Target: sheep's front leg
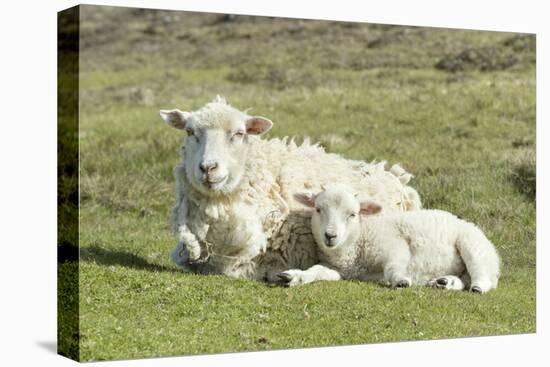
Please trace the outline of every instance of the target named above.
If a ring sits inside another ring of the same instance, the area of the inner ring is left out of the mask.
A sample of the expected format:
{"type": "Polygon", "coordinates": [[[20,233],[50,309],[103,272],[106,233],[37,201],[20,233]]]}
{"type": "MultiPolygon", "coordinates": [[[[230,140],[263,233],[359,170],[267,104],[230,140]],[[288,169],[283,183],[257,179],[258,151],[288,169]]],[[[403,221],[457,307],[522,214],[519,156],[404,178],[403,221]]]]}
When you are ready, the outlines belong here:
{"type": "Polygon", "coordinates": [[[191,270],[188,265],[189,265],[189,252],[182,241],[178,241],[175,248],[171,251],[170,257],[177,265],[180,268],[184,271],[191,271],[191,270]]]}
{"type": "Polygon", "coordinates": [[[201,254],[201,247],[197,238],[190,230],[187,225],[183,224],[178,227],[178,241],[175,248],[171,251],[170,257],[183,271],[190,271],[189,265],[199,259],[201,254]]]}
{"type": "Polygon", "coordinates": [[[190,230],[187,225],[184,224],[178,227],[178,238],[179,240],[178,247],[180,242],[184,246],[186,251],[188,252],[187,256],[189,261],[192,262],[196,261],[200,258],[201,252],[201,247],[199,242],[196,236],[190,230]]]}
{"type": "Polygon", "coordinates": [[[285,286],[292,286],[310,283],[323,280],[330,281],[336,281],[342,279],[340,273],[323,265],[318,264],[313,266],[306,270],[292,269],[276,274],[280,281],[280,283],[285,286]]]}

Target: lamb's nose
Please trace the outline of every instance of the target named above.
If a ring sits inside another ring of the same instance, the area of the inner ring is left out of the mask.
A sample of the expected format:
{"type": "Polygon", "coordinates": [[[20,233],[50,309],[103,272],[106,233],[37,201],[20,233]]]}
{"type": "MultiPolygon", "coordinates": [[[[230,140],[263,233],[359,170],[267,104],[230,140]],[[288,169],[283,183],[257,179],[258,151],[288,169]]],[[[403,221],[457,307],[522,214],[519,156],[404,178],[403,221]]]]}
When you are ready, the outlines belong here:
{"type": "Polygon", "coordinates": [[[337,237],[337,235],[329,232],[325,232],[325,236],[326,240],[330,243],[332,239],[333,239],[337,237]]]}
{"type": "Polygon", "coordinates": [[[216,162],[202,162],[199,166],[201,171],[204,173],[210,173],[215,170],[217,169],[218,165],[216,162]]]}

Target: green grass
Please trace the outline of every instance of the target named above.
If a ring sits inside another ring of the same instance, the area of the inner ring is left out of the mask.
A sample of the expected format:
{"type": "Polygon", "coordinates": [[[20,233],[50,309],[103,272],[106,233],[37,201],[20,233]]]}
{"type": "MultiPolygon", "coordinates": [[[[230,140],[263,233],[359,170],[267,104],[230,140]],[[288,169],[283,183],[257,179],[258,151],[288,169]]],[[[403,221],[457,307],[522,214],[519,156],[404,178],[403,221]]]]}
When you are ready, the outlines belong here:
{"type": "Polygon", "coordinates": [[[218,16],[112,8],[85,7],[83,11],[80,93],[81,210],[80,215],[80,357],[83,361],[396,341],[535,332],[535,87],[534,38],[505,33],[453,30],[244,17],[226,23],[218,16]],[[401,164],[416,175],[413,182],[427,207],[449,210],[482,226],[502,256],[502,278],[497,290],[481,296],[464,292],[453,293],[424,288],[394,290],[355,281],[315,284],[289,289],[219,276],[203,276],[182,273],[167,259],[174,242],[167,225],[175,187],[172,171],[179,159],[180,133],[163,125],[158,115],[158,108],[196,109],[217,94],[225,95],[233,105],[270,118],[275,124],[268,137],[292,135],[320,140],[328,149],[354,159],[383,159],[401,164]],[[466,49],[484,50],[498,61],[463,57],[466,49]],[[443,58],[464,66],[453,72],[435,67],[443,58]]]}

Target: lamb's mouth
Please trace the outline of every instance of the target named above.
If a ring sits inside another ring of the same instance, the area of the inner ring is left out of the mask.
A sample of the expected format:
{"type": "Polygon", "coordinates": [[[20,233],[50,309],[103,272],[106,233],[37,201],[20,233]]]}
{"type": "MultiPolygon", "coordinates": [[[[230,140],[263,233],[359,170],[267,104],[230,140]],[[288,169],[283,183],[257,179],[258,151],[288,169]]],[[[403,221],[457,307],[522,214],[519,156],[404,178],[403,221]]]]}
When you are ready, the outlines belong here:
{"type": "Polygon", "coordinates": [[[329,241],[325,240],[324,243],[325,241],[325,246],[329,248],[333,248],[336,244],[335,242],[331,241],[329,241]]]}

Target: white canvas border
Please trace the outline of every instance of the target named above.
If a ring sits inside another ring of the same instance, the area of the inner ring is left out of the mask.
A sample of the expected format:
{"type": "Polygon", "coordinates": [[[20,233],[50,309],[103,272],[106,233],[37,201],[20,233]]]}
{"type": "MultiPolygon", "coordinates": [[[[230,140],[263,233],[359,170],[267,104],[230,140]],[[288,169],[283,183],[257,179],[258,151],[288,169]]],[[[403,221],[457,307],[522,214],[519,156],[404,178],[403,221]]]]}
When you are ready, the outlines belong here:
{"type": "MultiPolygon", "coordinates": [[[[2,7],[1,21],[2,33],[2,118],[0,141],[2,168],[0,196],[2,219],[1,242],[3,250],[2,259],[0,330],[0,365],[67,365],[75,363],[54,354],[53,349],[56,332],[56,270],[56,12],[78,3],[74,1],[36,1],[6,2],[2,7]]],[[[548,301],[548,244],[548,196],[541,188],[548,187],[548,149],[544,140],[549,137],[547,125],[542,122],[548,120],[548,72],[542,66],[548,64],[549,36],[544,2],[538,1],[393,1],[379,1],[371,3],[347,0],[315,2],[297,1],[192,0],[120,1],[89,2],[96,4],[239,13],[370,22],[537,33],[537,183],[539,188],[537,202],[537,334],[415,342],[376,344],[358,346],[231,354],[108,362],[111,366],[226,365],[255,366],[371,364],[395,365],[399,364],[431,366],[504,365],[541,365],[546,352],[545,339],[549,341],[547,309],[548,301]]]]}

